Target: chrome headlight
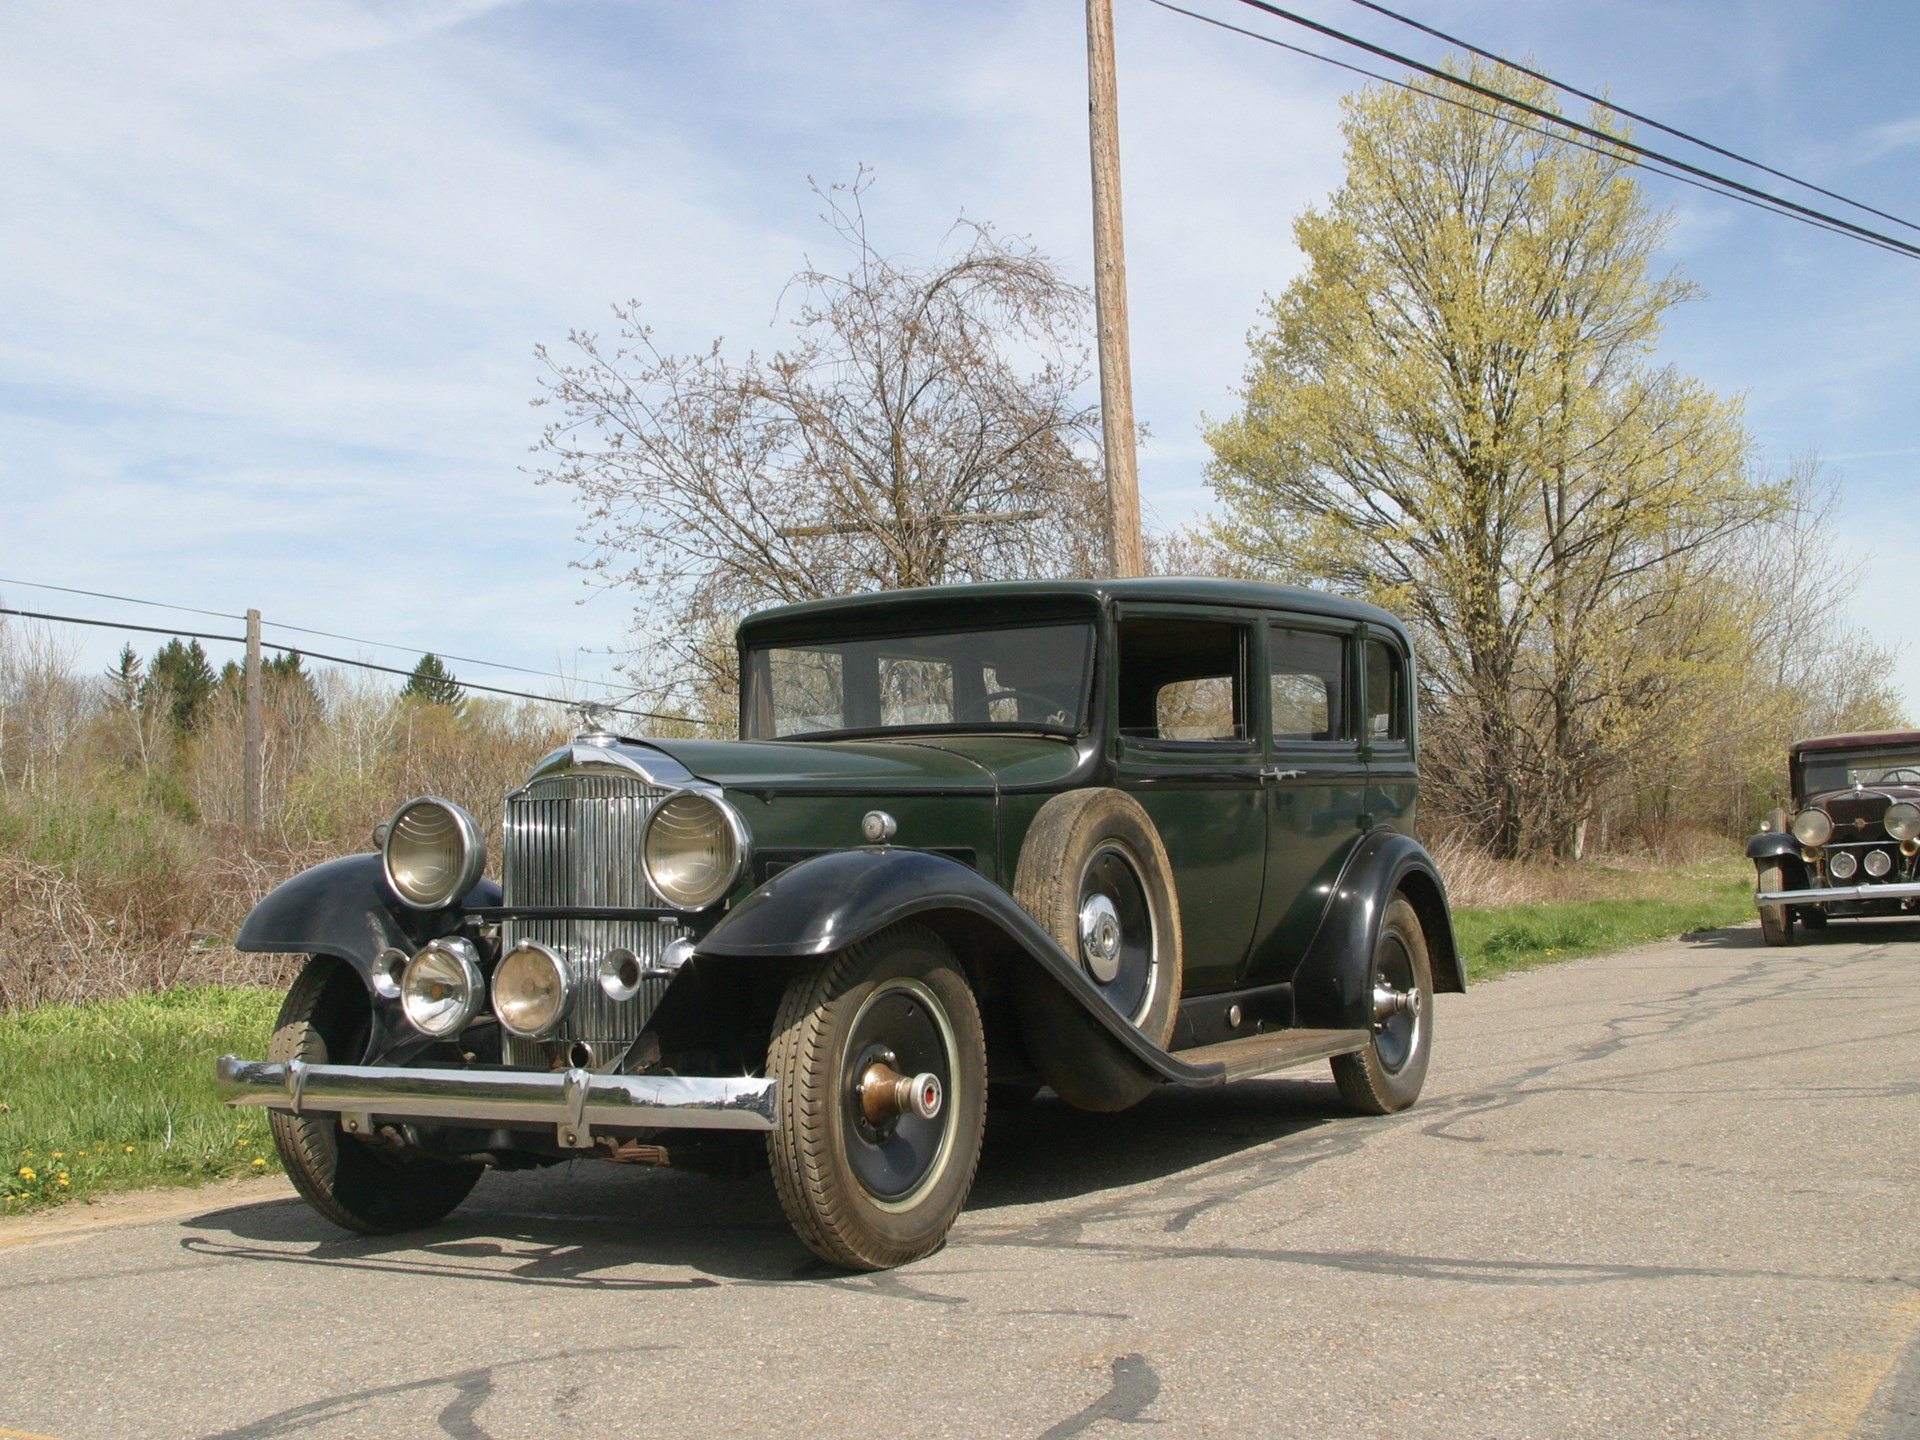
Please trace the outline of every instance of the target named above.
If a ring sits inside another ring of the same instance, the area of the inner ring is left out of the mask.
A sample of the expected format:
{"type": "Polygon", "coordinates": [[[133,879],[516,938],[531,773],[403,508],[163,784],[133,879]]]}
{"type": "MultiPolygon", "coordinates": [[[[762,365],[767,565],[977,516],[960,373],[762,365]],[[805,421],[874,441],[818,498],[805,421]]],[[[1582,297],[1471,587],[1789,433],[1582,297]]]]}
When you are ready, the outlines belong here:
{"type": "Polygon", "coordinates": [[[521,941],[501,960],[493,975],[492,1011],[506,1030],[522,1038],[536,1038],[551,1031],[565,1015],[571,987],[571,977],[566,963],[551,949],[530,941],[521,941]]]}
{"type": "Polygon", "coordinates": [[[1842,880],[1850,879],[1856,872],[1858,862],[1855,855],[1845,850],[1838,850],[1829,857],[1828,866],[1829,872],[1835,879],[1842,880]]]}
{"type": "Polygon", "coordinates": [[[1791,829],[1796,839],[1804,846],[1815,848],[1826,844],[1833,834],[1833,822],[1826,812],[1816,807],[1801,810],[1792,818],[1791,829]]]}
{"type": "Polygon", "coordinates": [[[718,799],[691,791],[679,791],[662,802],[649,818],[642,843],[642,859],[649,883],[674,908],[701,910],[722,898],[732,886],[745,863],[748,847],[744,823],[731,806],[718,799]]]}
{"type": "Polygon", "coordinates": [[[400,990],[403,1013],[416,1028],[434,1037],[449,1038],[458,1034],[478,1013],[485,990],[473,944],[457,936],[434,940],[413,957],[402,974],[400,990]]]}
{"type": "Polygon", "coordinates": [[[1904,843],[1920,837],[1920,805],[1902,801],[1890,805],[1883,818],[1884,825],[1890,837],[1904,843]]]}
{"type": "Polygon", "coordinates": [[[423,910],[438,909],[464,896],[479,878],[485,864],[485,846],[473,817],[460,807],[435,796],[408,801],[389,822],[382,853],[385,877],[396,895],[410,907],[423,910]]]}

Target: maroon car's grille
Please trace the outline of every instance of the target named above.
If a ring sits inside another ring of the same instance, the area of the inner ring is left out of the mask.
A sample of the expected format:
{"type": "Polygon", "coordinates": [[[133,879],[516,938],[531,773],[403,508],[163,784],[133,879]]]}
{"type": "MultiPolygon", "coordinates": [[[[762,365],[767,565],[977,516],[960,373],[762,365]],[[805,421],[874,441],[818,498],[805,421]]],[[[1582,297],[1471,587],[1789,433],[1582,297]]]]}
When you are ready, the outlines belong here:
{"type": "Polygon", "coordinates": [[[1844,794],[1833,796],[1822,804],[1835,825],[1835,841],[1842,843],[1855,839],[1881,838],[1882,834],[1882,819],[1890,803],[1886,796],[1868,792],[1857,794],[1844,794]]]}

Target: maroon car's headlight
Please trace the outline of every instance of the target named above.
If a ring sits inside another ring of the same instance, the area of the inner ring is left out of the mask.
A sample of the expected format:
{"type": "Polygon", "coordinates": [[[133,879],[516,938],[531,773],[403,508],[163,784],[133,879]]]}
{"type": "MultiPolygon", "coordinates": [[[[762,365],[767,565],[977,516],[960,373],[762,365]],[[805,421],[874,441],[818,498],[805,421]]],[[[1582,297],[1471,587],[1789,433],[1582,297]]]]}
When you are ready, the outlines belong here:
{"type": "Polygon", "coordinates": [[[1791,823],[1792,834],[1804,847],[1815,848],[1825,845],[1831,838],[1834,828],[1831,817],[1823,810],[1816,807],[1811,807],[1797,812],[1791,823]]]}
{"type": "Polygon", "coordinates": [[[1883,823],[1889,835],[1894,839],[1904,843],[1920,838],[1920,806],[1910,802],[1895,802],[1885,813],[1883,823]]]}

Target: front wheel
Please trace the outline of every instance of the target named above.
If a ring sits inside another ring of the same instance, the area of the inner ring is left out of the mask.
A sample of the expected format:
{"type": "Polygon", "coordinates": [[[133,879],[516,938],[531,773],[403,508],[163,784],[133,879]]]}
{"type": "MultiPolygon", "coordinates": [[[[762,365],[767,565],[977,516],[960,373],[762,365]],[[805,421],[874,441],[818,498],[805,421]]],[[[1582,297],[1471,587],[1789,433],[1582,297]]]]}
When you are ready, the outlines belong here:
{"type": "Polygon", "coordinates": [[[939,1249],[964,1204],[981,1150],[986,1104],[986,1064],[983,1029],[975,997],[947,944],[923,926],[902,923],[797,971],[789,981],[774,1024],[766,1072],[779,1081],[776,1130],[767,1138],[772,1170],[782,1207],[801,1240],[821,1259],[850,1269],[878,1270],[908,1263],[939,1249]]]}
{"type": "Polygon", "coordinates": [[[1351,1108],[1365,1114],[1385,1115],[1412,1106],[1421,1091],[1430,1060],[1433,1028],[1433,987],[1427,943],[1416,910],[1402,895],[1395,895],[1382,918],[1371,967],[1374,1014],[1371,1042],[1363,1051],[1333,1058],[1331,1066],[1340,1094],[1351,1108]]]}
{"type": "MultiPolygon", "coordinates": [[[[1792,926],[1794,917],[1785,904],[1759,904],[1758,909],[1765,943],[1770,946],[1784,946],[1793,944],[1792,926]]],[[[1759,866],[1757,874],[1757,888],[1759,892],[1781,892],[1787,888],[1784,866],[1776,863],[1759,866]]]]}
{"type": "MultiPolygon", "coordinates": [[[[414,1150],[390,1150],[344,1134],[334,1113],[316,1113],[300,1116],[274,1110],[270,1116],[271,1131],[282,1162],[296,1189],[318,1213],[344,1228],[368,1234],[392,1233],[430,1225],[463,1202],[485,1168],[481,1165],[441,1160],[414,1150]]],[[[316,957],[308,961],[284,1001],[269,1049],[269,1058],[280,1063],[297,1058],[310,1064],[359,1062],[365,1051],[372,1013],[363,985],[351,969],[328,958],[316,957]]]]}

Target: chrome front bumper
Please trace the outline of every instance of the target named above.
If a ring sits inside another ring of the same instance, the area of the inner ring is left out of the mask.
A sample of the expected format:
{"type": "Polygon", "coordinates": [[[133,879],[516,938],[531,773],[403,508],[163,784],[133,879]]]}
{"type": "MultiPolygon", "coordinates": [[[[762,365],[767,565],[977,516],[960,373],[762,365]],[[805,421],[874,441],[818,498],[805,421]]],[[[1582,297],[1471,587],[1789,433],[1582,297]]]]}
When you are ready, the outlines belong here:
{"type": "Polygon", "coordinates": [[[1854,886],[1758,892],[1755,897],[1757,904],[1797,904],[1907,899],[1920,897],[1920,883],[1898,882],[1854,886]]]}
{"type": "Polygon", "coordinates": [[[248,1061],[229,1054],[218,1060],[215,1074],[231,1105],[261,1106],[297,1114],[336,1113],[349,1133],[371,1133],[381,1120],[424,1120],[475,1126],[554,1125],[558,1143],[565,1148],[590,1149],[595,1125],[617,1128],[687,1128],[767,1132],[774,1129],[778,1080],[758,1077],[724,1078],[597,1074],[578,1067],[561,1072],[484,1071],[248,1061]]]}

